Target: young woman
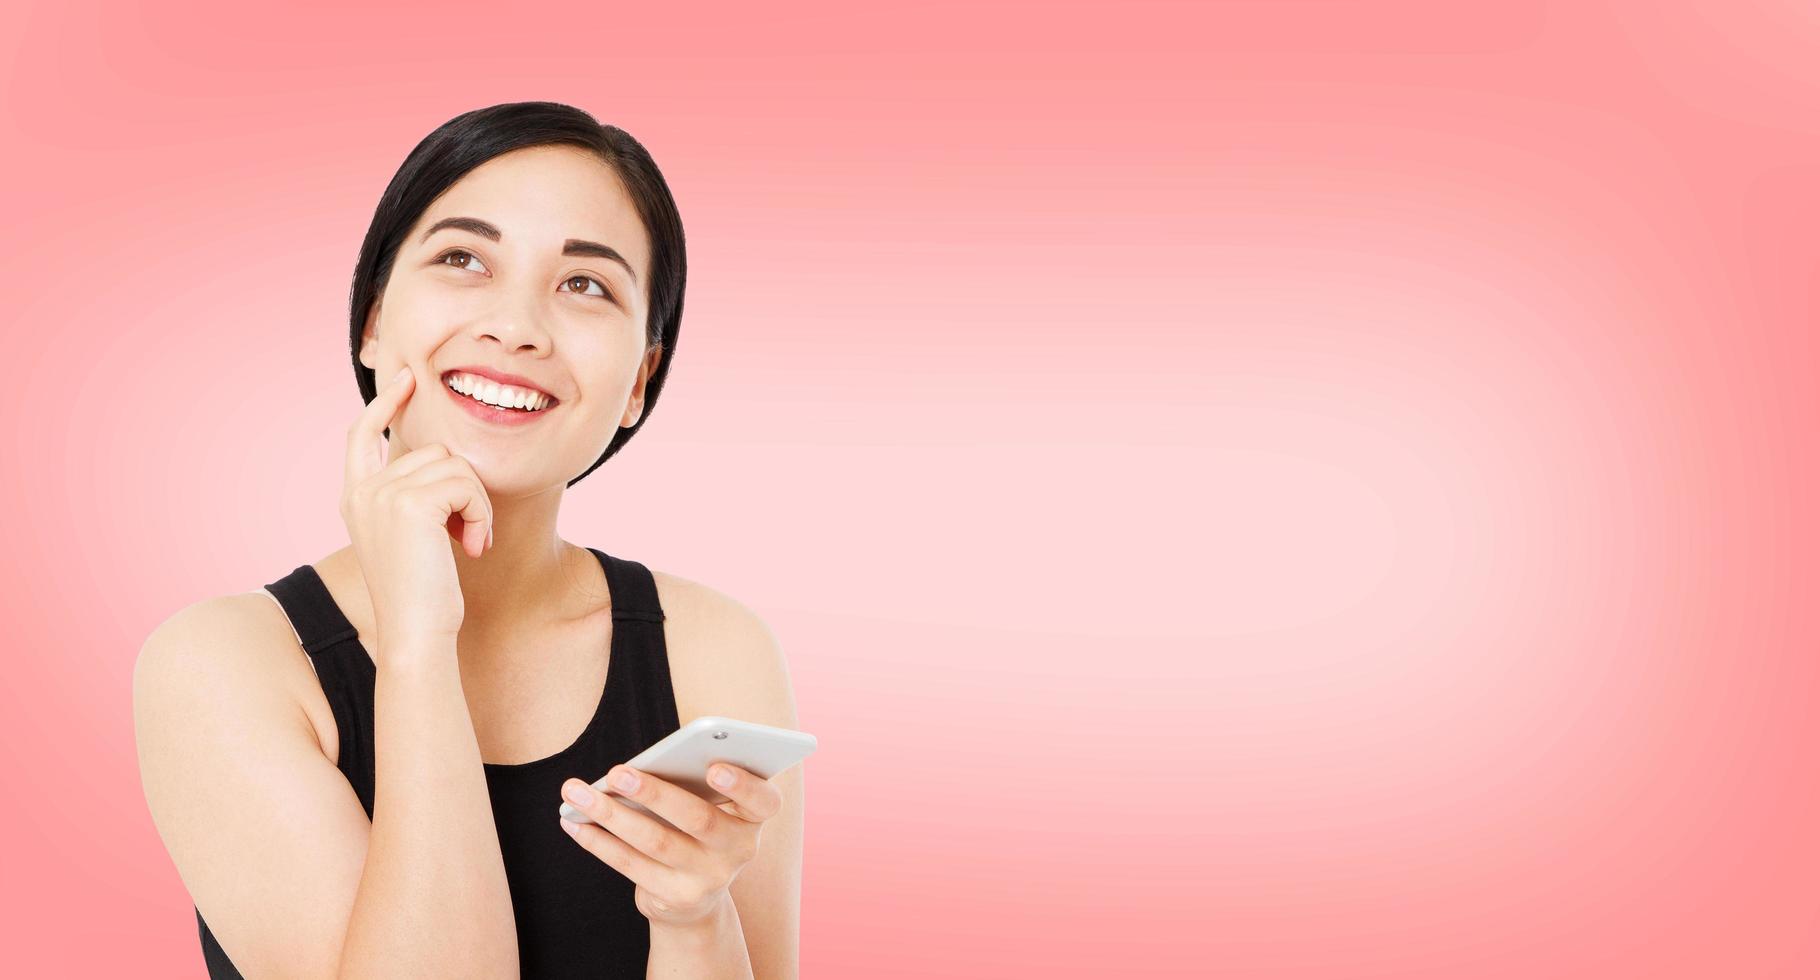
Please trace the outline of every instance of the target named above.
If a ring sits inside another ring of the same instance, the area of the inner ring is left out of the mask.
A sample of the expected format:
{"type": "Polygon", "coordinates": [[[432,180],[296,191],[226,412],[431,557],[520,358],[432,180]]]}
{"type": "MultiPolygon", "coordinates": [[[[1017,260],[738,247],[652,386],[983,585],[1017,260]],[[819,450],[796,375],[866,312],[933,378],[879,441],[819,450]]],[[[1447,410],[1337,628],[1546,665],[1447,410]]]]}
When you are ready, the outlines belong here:
{"type": "MultiPolygon", "coordinates": [[[[205,961],[212,977],[795,977],[803,815],[801,766],[766,780],[734,767],[719,806],[622,763],[685,722],[707,713],[796,728],[788,668],[769,628],[746,607],[710,588],[557,536],[563,493],[621,449],[655,406],[679,332],[686,270],[682,226],[666,183],[643,145],[571,106],[536,102],[493,106],[455,117],[416,146],[385,190],[363,244],[352,287],[350,351],[365,406],[349,428],[340,509],[351,543],[254,591],[197,602],[160,624],[139,653],[134,680],[135,723],[145,792],[154,821],[195,904],[205,961]],[[607,773],[636,777],[628,795],[675,825],[669,828],[590,786],[607,773]],[[595,824],[559,820],[559,805],[572,789],[595,824]]],[[[658,511],[635,486],[615,496],[628,521],[658,511]]]]}

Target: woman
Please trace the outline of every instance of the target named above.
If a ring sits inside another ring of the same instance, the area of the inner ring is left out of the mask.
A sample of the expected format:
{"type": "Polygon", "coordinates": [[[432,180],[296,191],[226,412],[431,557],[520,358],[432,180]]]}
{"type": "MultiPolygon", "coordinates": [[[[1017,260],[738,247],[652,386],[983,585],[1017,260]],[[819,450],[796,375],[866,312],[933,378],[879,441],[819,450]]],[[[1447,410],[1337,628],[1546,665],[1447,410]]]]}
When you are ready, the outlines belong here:
{"type": "MultiPolygon", "coordinates": [[[[560,539],[555,523],[564,492],[624,446],[656,403],[679,332],[686,268],[681,222],[663,176],[638,141],[570,106],[538,102],[492,106],[455,117],[415,147],[382,196],[361,251],[352,289],[350,348],[365,407],[350,427],[340,508],[351,544],[256,591],[208,599],[177,612],[150,635],[135,666],[135,721],[145,793],[156,825],[194,902],[210,976],[403,977],[795,977],[802,829],[801,766],[765,780],[735,767],[718,807],[646,773],[627,791],[675,827],[616,803],[590,785],[686,721],[707,713],[796,728],[788,670],[770,630],[744,606],[708,587],[560,539]],[[562,793],[577,789],[594,825],[559,820],[562,793]]],[[[628,518],[651,509],[640,490],[620,494],[628,518]]]]}

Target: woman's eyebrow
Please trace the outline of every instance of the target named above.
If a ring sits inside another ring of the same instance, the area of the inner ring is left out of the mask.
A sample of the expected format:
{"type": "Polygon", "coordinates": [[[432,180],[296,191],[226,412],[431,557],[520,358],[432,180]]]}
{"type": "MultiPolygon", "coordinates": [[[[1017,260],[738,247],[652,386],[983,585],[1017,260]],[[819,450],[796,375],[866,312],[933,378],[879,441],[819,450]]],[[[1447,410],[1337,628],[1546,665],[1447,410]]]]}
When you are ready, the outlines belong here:
{"type": "MultiPolygon", "coordinates": [[[[420,239],[420,244],[437,232],[446,228],[467,231],[495,242],[501,241],[503,235],[496,226],[483,220],[470,217],[455,216],[442,219],[430,226],[420,239]]],[[[637,277],[630,263],[613,248],[596,242],[574,239],[567,239],[561,253],[566,256],[588,256],[606,259],[621,264],[636,285],[637,277]]]]}

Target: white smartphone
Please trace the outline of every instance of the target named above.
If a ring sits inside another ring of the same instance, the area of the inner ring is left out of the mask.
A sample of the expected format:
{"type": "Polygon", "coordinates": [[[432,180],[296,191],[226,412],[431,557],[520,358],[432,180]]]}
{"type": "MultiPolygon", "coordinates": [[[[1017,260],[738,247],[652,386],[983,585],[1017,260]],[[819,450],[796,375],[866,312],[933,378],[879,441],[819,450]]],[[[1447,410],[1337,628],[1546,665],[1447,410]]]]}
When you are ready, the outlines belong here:
{"type": "MultiPolygon", "coordinates": [[[[626,765],[682,787],[714,805],[730,799],[706,783],[706,771],[713,763],[722,762],[738,766],[765,780],[796,765],[815,750],[818,740],[809,733],[716,716],[703,716],[694,719],[627,761],[626,765]]],[[[665,826],[674,826],[653,811],[609,788],[605,773],[592,785],[613,796],[616,804],[638,809],[665,826]]],[[[559,816],[577,823],[593,823],[588,815],[565,801],[560,803],[559,816]]]]}

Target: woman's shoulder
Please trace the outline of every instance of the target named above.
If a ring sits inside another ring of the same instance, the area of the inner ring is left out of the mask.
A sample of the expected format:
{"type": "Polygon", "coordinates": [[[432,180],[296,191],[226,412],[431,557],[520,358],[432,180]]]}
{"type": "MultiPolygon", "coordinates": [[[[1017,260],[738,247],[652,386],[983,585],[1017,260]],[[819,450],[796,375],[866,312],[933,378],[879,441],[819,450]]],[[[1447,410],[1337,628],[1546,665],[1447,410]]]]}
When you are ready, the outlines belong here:
{"type": "MultiPolygon", "coordinates": [[[[135,661],[133,680],[135,702],[186,698],[185,691],[202,692],[217,700],[236,700],[273,706],[302,704],[300,684],[314,683],[313,671],[286,614],[271,595],[259,590],[207,597],[184,606],[156,625],[145,639],[135,661]]],[[[308,722],[303,713],[294,716],[308,722]]]]}
{"type": "Polygon", "coordinates": [[[646,565],[656,584],[660,600],[667,614],[674,605],[678,613],[707,613],[723,615],[743,613],[751,614],[750,609],[727,594],[696,580],[646,565]]]}
{"type": "Polygon", "coordinates": [[[302,650],[288,618],[273,596],[261,589],[204,598],[182,607],[155,626],[141,647],[139,663],[163,666],[170,661],[180,662],[183,667],[231,671],[266,666],[289,647],[302,650]]]}
{"type": "Polygon", "coordinates": [[[745,645],[775,643],[775,637],[768,623],[751,607],[723,591],[696,580],[653,568],[651,572],[666,619],[666,630],[680,630],[690,638],[745,645]]]}
{"type": "Polygon", "coordinates": [[[692,579],[651,568],[665,616],[664,633],[679,714],[684,723],[700,715],[719,715],[784,727],[794,727],[794,700],[787,659],[774,630],[753,608],[721,590],[692,579]]]}

